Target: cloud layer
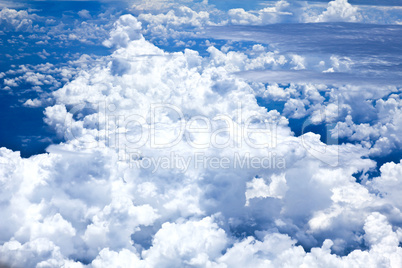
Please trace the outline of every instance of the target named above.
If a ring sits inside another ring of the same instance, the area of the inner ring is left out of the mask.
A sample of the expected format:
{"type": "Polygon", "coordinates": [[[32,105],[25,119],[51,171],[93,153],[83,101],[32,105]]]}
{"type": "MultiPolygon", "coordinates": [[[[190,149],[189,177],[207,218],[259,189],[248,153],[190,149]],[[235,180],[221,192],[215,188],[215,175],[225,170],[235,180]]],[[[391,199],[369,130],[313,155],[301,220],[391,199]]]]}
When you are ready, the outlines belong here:
{"type": "MultiPolygon", "coordinates": [[[[402,149],[400,138],[401,89],[398,81],[378,88],[377,84],[369,86],[352,83],[356,78],[325,80],[329,73],[348,73],[355,68],[363,73],[358,61],[345,55],[327,53],[327,59],[289,50],[284,46],[253,44],[237,52],[229,41],[221,46],[210,44],[203,55],[192,48],[170,53],[150,42],[164,36],[182,39],[196,35],[204,26],[240,24],[251,25],[277,22],[293,12],[293,3],[280,1],[257,12],[238,9],[229,9],[227,20],[213,21],[214,7],[206,11],[182,7],[162,14],[122,15],[117,19],[103,44],[113,49],[110,55],[93,58],[84,56],[59,70],[52,65],[20,66],[20,70],[4,74],[4,84],[12,89],[25,82],[35,86],[52,85],[53,89],[41,98],[25,100],[24,106],[44,106],[44,121],[64,142],[49,146],[46,153],[23,158],[16,151],[0,148],[0,216],[2,220],[0,236],[0,262],[17,267],[246,267],[401,267],[402,253],[399,245],[402,240],[400,186],[402,163],[389,162],[382,165],[377,176],[368,176],[377,167],[373,157],[384,157],[402,149]],[[296,134],[291,120],[302,120],[303,129],[316,126],[324,127],[328,137],[306,131],[296,134]],[[256,72],[288,73],[287,82],[257,77],[256,72]],[[297,81],[295,75],[304,72],[321,74],[313,81],[297,81]]],[[[359,21],[363,18],[359,9],[342,0],[331,1],[316,15],[309,16],[316,22],[359,21]]],[[[88,12],[81,12],[81,18],[90,18],[88,12]]],[[[13,18],[27,14],[11,12],[13,18]]]]}

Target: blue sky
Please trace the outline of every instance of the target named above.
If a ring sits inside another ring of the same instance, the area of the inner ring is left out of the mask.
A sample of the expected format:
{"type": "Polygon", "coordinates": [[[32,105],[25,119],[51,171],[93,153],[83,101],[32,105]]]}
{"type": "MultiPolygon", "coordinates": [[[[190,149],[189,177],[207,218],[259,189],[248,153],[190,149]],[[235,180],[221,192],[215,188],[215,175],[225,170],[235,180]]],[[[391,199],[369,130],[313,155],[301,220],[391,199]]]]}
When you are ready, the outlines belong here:
{"type": "Polygon", "coordinates": [[[0,263],[14,267],[232,267],[362,267],[371,266],[402,267],[402,219],[401,215],[402,141],[402,8],[399,1],[230,1],[218,0],[200,1],[182,0],[134,1],[0,1],[0,122],[0,219],[0,263]]]}

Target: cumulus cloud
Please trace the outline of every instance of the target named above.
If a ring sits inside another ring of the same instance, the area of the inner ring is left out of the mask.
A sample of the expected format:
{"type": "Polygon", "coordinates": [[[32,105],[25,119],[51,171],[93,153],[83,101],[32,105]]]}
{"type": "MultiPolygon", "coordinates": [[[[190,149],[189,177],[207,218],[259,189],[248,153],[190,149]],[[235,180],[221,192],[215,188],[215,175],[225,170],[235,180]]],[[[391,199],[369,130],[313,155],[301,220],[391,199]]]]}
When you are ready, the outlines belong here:
{"type": "Polygon", "coordinates": [[[0,29],[3,31],[31,31],[32,29],[33,21],[31,16],[29,15],[27,11],[23,10],[19,11],[13,9],[3,8],[0,12],[0,29]]]}
{"type": "Polygon", "coordinates": [[[399,210],[402,208],[402,205],[398,197],[400,194],[400,190],[398,186],[400,182],[401,174],[402,170],[402,166],[401,162],[399,163],[390,162],[385,164],[380,168],[381,176],[375,178],[371,181],[368,181],[367,183],[372,191],[376,192],[377,190],[383,194],[383,198],[399,210]]]}
{"type": "Polygon", "coordinates": [[[328,5],[327,10],[326,10],[315,19],[313,20],[316,22],[321,22],[340,21],[355,22],[360,20],[360,16],[356,7],[351,5],[347,0],[336,0],[328,3],[328,5]]]}
{"type": "MultiPolygon", "coordinates": [[[[144,27],[143,33],[151,39],[161,39],[163,40],[172,39],[176,40],[176,43],[183,42],[181,39],[195,36],[194,29],[201,29],[206,26],[211,25],[223,24],[219,18],[216,24],[213,17],[211,17],[211,11],[207,9],[198,11],[194,10],[187,6],[178,6],[164,13],[155,14],[151,13],[141,13],[137,18],[143,23],[144,27]]],[[[222,13],[219,11],[215,10],[215,12],[222,13]]]]}
{"type": "Polygon", "coordinates": [[[262,25],[276,23],[287,20],[291,21],[295,11],[298,5],[294,6],[286,1],[282,0],[270,6],[256,11],[246,11],[241,8],[232,9],[228,11],[229,22],[232,24],[241,25],[262,25]]]}
{"type": "Polygon", "coordinates": [[[255,178],[250,182],[247,183],[247,189],[245,194],[246,196],[246,206],[250,205],[249,204],[249,200],[255,198],[265,198],[270,197],[275,198],[282,199],[286,193],[287,189],[286,181],[284,173],[279,175],[271,175],[269,186],[265,183],[264,179],[260,178],[255,178]]]}
{"type": "MultiPolygon", "coordinates": [[[[362,109],[360,114],[357,109],[354,114],[348,115],[343,122],[338,122],[339,133],[333,133],[334,136],[345,137],[353,141],[359,141],[365,144],[371,148],[371,155],[378,156],[390,154],[394,150],[400,150],[402,147],[402,143],[399,137],[396,133],[399,133],[401,129],[401,122],[400,118],[401,108],[401,101],[398,95],[391,94],[389,98],[381,99],[376,100],[374,104],[362,109]],[[357,121],[368,120],[361,117],[364,111],[375,114],[376,119],[371,122],[359,122],[357,121]]],[[[383,91],[382,94],[387,95],[387,91],[383,91]]]]}
{"type": "MultiPolygon", "coordinates": [[[[241,7],[224,10],[220,10],[215,7],[213,3],[209,4],[205,1],[196,3],[191,1],[147,1],[140,3],[134,3],[132,7],[134,13],[138,14],[138,20],[142,22],[144,26],[143,34],[150,40],[161,45],[166,45],[171,41],[175,44],[182,46],[186,44],[182,39],[187,38],[197,38],[199,32],[203,32],[206,27],[228,25],[271,25],[279,23],[295,23],[328,22],[362,22],[374,24],[398,24],[402,9],[395,8],[364,5],[352,5],[346,0],[341,0],[331,1],[327,4],[313,2],[287,1],[282,0],[275,2],[269,2],[265,3],[263,8],[251,10],[247,10],[241,7]]],[[[190,47],[193,45],[186,43],[190,47]]]]}
{"type": "Polygon", "coordinates": [[[32,107],[33,108],[42,106],[42,102],[38,99],[33,99],[35,100],[29,99],[22,105],[29,107],[32,107]]]}
{"type": "MultiPolygon", "coordinates": [[[[333,123],[340,118],[349,120],[343,131],[348,134],[355,119],[363,123],[368,110],[379,115],[378,122],[386,124],[398,118],[399,104],[395,96],[382,100],[386,93],[373,90],[362,92],[361,88],[350,86],[340,87],[318,84],[267,85],[247,81],[233,73],[259,69],[287,69],[295,71],[309,67],[309,61],[294,53],[282,54],[259,45],[241,53],[209,46],[206,57],[190,49],[179,52],[166,52],[143,38],[141,23],[131,15],[123,15],[116,22],[105,45],[116,48],[111,55],[97,58],[96,64],[86,64],[91,60],[85,57],[76,62],[77,70],[60,70],[61,75],[69,82],[51,94],[52,102],[45,110],[45,122],[63,138],[63,142],[47,147],[47,153],[21,158],[18,152],[0,148],[0,216],[5,221],[0,237],[0,262],[27,267],[115,267],[119,265],[133,265],[141,267],[170,266],[231,267],[331,267],[373,265],[400,266],[402,253],[399,244],[401,238],[397,223],[401,221],[397,187],[400,164],[385,164],[381,169],[381,175],[371,181],[356,182],[355,173],[365,174],[376,166],[369,157],[372,148],[360,143],[324,144],[319,134],[307,133],[296,136],[290,127],[288,118],[311,116],[313,123],[333,123]],[[261,106],[257,97],[282,101],[284,108],[261,106]],[[368,103],[368,99],[377,99],[375,107],[368,103]],[[356,103],[367,104],[356,109],[356,103]]],[[[176,12],[154,18],[172,25],[184,23],[198,28],[200,21],[207,20],[209,14],[182,9],[186,20],[177,20],[176,12]]],[[[22,66],[18,77],[6,83],[25,81],[38,86],[53,81],[50,77],[22,66]]],[[[330,2],[327,13],[338,12],[337,4],[347,5],[342,1],[330,2]]],[[[52,70],[53,65],[43,65],[35,69],[52,70]]],[[[233,15],[249,18],[240,9],[233,15]]],[[[341,69],[343,65],[334,59],[333,67],[341,69]]],[[[29,99],[24,105],[35,106],[35,100],[29,99]]],[[[287,8],[287,3],[282,0],[277,8],[287,8]]]]}
{"type": "MultiPolygon", "coordinates": [[[[285,235],[276,233],[261,233],[259,241],[251,236],[236,242],[221,255],[220,251],[228,240],[222,229],[213,229],[215,224],[206,225],[208,218],[204,219],[198,222],[189,222],[180,225],[172,224],[166,225],[160,230],[172,228],[167,236],[176,236],[175,241],[180,241],[184,234],[191,230],[193,231],[192,235],[200,244],[188,244],[183,240],[181,245],[175,242],[166,244],[160,251],[166,254],[171,254],[177,257],[169,262],[160,255],[155,259],[148,255],[144,261],[140,261],[136,254],[127,251],[113,252],[106,250],[93,262],[94,267],[104,267],[108,265],[114,266],[118,263],[126,263],[130,261],[140,267],[157,264],[168,265],[182,265],[229,267],[242,267],[250,265],[254,267],[321,267],[360,266],[370,264],[375,266],[384,264],[388,267],[398,267],[401,262],[401,250],[397,245],[398,241],[396,233],[392,231],[391,227],[384,216],[378,213],[374,213],[368,217],[364,226],[365,236],[371,249],[365,252],[358,250],[351,252],[348,256],[340,257],[330,253],[335,242],[326,239],[320,247],[314,248],[308,253],[300,246],[295,245],[296,241],[285,235]],[[212,246],[209,252],[199,246],[212,246]],[[198,231],[204,231],[204,235],[197,236],[198,231]],[[214,239],[212,243],[208,243],[207,239],[214,239]],[[198,257],[192,249],[197,249],[198,257]],[[179,257],[176,252],[183,254],[179,257]],[[183,231],[178,234],[176,230],[183,231]]],[[[163,241],[168,243],[168,237],[164,237],[163,241]]],[[[158,245],[162,242],[158,238],[158,245]]]]}
{"type": "Polygon", "coordinates": [[[88,10],[82,9],[84,10],[80,10],[78,13],[78,15],[82,18],[86,19],[90,19],[91,17],[90,12],[88,10]]]}
{"type": "Polygon", "coordinates": [[[104,41],[104,45],[108,47],[116,46],[117,47],[126,47],[130,41],[135,40],[142,38],[141,29],[141,23],[134,17],[130,15],[122,15],[114,24],[114,29],[110,33],[110,37],[108,40],[104,41]]]}

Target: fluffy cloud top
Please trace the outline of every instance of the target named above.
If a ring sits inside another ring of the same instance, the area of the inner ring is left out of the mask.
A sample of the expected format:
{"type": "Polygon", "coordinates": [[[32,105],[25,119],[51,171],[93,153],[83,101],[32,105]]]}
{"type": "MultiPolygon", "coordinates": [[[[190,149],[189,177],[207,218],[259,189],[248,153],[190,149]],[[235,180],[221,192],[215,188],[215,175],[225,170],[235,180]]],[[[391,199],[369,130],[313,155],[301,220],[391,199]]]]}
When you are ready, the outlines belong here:
{"type": "Polygon", "coordinates": [[[110,34],[110,39],[105,41],[104,44],[105,46],[110,47],[114,46],[117,47],[126,47],[131,40],[137,40],[142,38],[141,29],[141,23],[134,17],[130,15],[122,15],[114,24],[114,28],[110,34]]]}
{"type": "Polygon", "coordinates": [[[357,8],[348,3],[348,0],[336,0],[328,3],[328,7],[326,11],[325,11],[314,20],[317,22],[323,22],[340,21],[355,22],[360,20],[361,18],[360,14],[358,12],[357,8]]]}
{"type": "Polygon", "coordinates": [[[3,31],[27,31],[32,30],[32,26],[33,22],[31,17],[26,10],[17,11],[13,9],[3,8],[0,12],[0,29],[3,31]]]}

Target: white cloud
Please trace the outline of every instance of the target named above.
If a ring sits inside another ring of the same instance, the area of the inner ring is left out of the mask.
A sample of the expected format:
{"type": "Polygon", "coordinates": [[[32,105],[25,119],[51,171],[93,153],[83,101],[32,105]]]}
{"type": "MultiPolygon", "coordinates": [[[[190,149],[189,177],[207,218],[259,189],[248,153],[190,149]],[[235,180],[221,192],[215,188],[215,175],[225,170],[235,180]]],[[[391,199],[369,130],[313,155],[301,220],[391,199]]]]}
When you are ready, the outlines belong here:
{"type": "Polygon", "coordinates": [[[254,11],[246,11],[241,8],[232,9],[228,11],[229,23],[237,25],[263,25],[276,23],[288,20],[293,20],[294,13],[292,13],[296,7],[286,1],[282,0],[260,10],[254,11]]]}
{"type": "MultiPolygon", "coordinates": [[[[355,118],[351,114],[346,117],[344,122],[338,122],[337,125],[340,133],[334,132],[333,136],[346,137],[353,141],[369,142],[367,146],[371,147],[371,154],[374,156],[378,156],[390,154],[393,149],[400,150],[402,147],[402,141],[397,134],[401,131],[402,125],[400,118],[401,111],[401,101],[399,96],[391,94],[388,98],[384,96],[385,100],[380,98],[372,105],[368,105],[368,107],[360,112],[357,108],[353,109],[355,118]],[[368,123],[354,123],[368,110],[375,115],[376,119],[368,123]]],[[[388,91],[380,92],[386,96],[388,91]]],[[[368,95],[365,99],[370,98],[370,95],[368,95]]]]}
{"type": "Polygon", "coordinates": [[[238,9],[232,9],[228,11],[228,14],[230,18],[231,23],[235,24],[239,24],[241,25],[243,24],[248,25],[252,24],[250,25],[260,24],[260,20],[258,16],[255,15],[245,11],[245,10],[241,8],[236,8],[238,9]]]}
{"type": "Polygon", "coordinates": [[[221,251],[225,249],[228,241],[225,231],[216,224],[213,217],[207,217],[199,221],[187,221],[183,223],[164,223],[159,231],[155,235],[153,239],[153,246],[148,250],[142,253],[149,266],[180,266],[184,265],[201,266],[213,265],[212,261],[216,258],[221,255],[221,251]]]}
{"type": "Polygon", "coordinates": [[[24,10],[18,11],[13,9],[3,8],[0,12],[0,26],[2,31],[31,31],[32,29],[32,25],[33,23],[32,18],[28,13],[28,12],[24,10]]]}
{"type": "Polygon", "coordinates": [[[90,12],[88,10],[82,9],[84,10],[80,10],[78,13],[78,15],[82,18],[86,19],[90,19],[91,17],[90,12]]]}
{"type": "Polygon", "coordinates": [[[3,84],[4,82],[4,85],[11,87],[17,87],[18,85],[18,84],[15,79],[4,79],[3,84]]]}
{"type": "Polygon", "coordinates": [[[25,106],[34,108],[42,106],[42,102],[38,99],[28,99],[23,105],[25,106]]]}
{"type": "Polygon", "coordinates": [[[132,252],[126,249],[121,250],[120,252],[110,251],[110,249],[106,248],[100,252],[98,257],[91,263],[92,267],[96,268],[100,268],[115,267],[119,265],[123,265],[124,267],[128,266],[132,266],[134,265],[137,267],[141,267],[140,264],[141,263],[138,254],[132,252]]]}
{"type": "Polygon", "coordinates": [[[328,3],[328,6],[326,10],[316,18],[312,20],[315,22],[325,22],[338,21],[355,22],[361,20],[361,16],[358,11],[357,7],[354,6],[349,3],[348,0],[335,0],[328,3]]]}
{"type": "MultiPolygon", "coordinates": [[[[257,103],[256,92],[286,102],[285,110],[295,118],[310,115],[323,108],[329,121],[338,120],[337,110],[344,110],[353,115],[364,114],[368,106],[352,107],[353,99],[359,97],[364,104],[369,99],[377,99],[376,110],[392,115],[379,118],[384,123],[398,116],[399,102],[390,100],[378,101],[386,94],[354,87],[336,88],[313,84],[290,85],[285,89],[275,85],[255,85],[235,76],[232,72],[271,68],[308,67],[308,62],[292,54],[284,55],[256,46],[246,52],[222,51],[210,46],[208,56],[201,57],[198,52],[186,49],[182,52],[167,53],[142,37],[140,23],[132,15],[124,15],[115,24],[106,45],[117,49],[110,55],[98,58],[95,65],[90,64],[91,59],[85,56],[75,62],[76,69],[58,70],[68,83],[51,95],[55,104],[45,109],[45,122],[64,138],[64,142],[47,148],[47,153],[25,158],[5,148],[0,149],[1,217],[5,223],[1,234],[0,261],[31,267],[86,267],[77,261],[90,263],[89,267],[110,267],[135,264],[140,267],[171,266],[252,267],[331,267],[386,264],[391,267],[398,267],[401,257],[397,227],[398,215],[397,191],[393,190],[400,165],[385,164],[381,170],[382,175],[371,183],[357,183],[354,174],[374,168],[375,162],[367,158],[370,149],[357,144],[324,145],[317,134],[309,133],[296,138],[289,127],[289,121],[275,109],[268,110],[257,103]],[[264,157],[266,162],[283,160],[283,166],[215,167],[211,159],[228,159],[229,163],[235,161],[237,155],[259,160],[264,157]],[[156,148],[149,139],[137,148],[132,148],[154,131],[159,143],[175,139],[182,123],[201,116],[211,121],[210,127],[202,118],[185,129],[185,137],[169,148],[156,148]],[[166,159],[177,153],[180,157],[180,165],[153,167],[135,166],[146,161],[166,159]],[[195,152],[205,156],[209,165],[195,166],[195,152]],[[152,117],[151,104],[170,104],[152,117]],[[212,135],[228,121],[232,123],[232,130],[212,135]],[[193,143],[211,142],[211,136],[218,145],[194,148],[193,143]],[[242,133],[246,125],[261,131],[250,132],[245,142],[242,133]],[[194,126],[207,126],[201,134],[191,130],[194,126]],[[259,148],[263,141],[275,143],[269,148],[259,148]],[[357,248],[342,258],[330,252],[341,253],[357,248]],[[147,124],[153,119],[157,120],[156,129],[151,129],[147,124]],[[362,235],[367,242],[368,250],[359,250],[363,245],[362,235]],[[382,199],[375,190],[391,197],[382,199]],[[311,248],[309,253],[295,243],[311,248]],[[344,99],[335,94],[345,91],[344,99]],[[188,167],[183,169],[186,159],[190,159],[188,167]],[[231,144],[224,146],[228,138],[231,144]]],[[[24,67],[14,72],[34,84],[51,82],[50,77],[24,67]]],[[[194,16],[197,25],[200,13],[184,9],[185,16],[194,16]]],[[[36,67],[46,72],[53,70],[51,64],[36,67]]]]}
{"type": "Polygon", "coordinates": [[[119,20],[114,23],[114,29],[111,31],[109,40],[104,41],[104,45],[108,47],[116,46],[117,47],[126,47],[131,40],[137,40],[142,38],[142,34],[140,33],[141,27],[141,23],[137,21],[137,19],[130,15],[124,15],[119,18],[119,20]]]}
{"type": "Polygon", "coordinates": [[[402,172],[402,163],[395,163],[392,162],[384,164],[380,169],[382,176],[374,178],[372,181],[367,182],[368,186],[375,192],[378,191],[382,193],[384,200],[390,203],[399,210],[402,209],[402,203],[399,198],[401,191],[398,186],[400,183],[402,172]]]}
{"type": "Polygon", "coordinates": [[[245,194],[246,196],[246,206],[250,205],[249,204],[249,200],[255,198],[265,198],[270,197],[275,198],[282,199],[286,193],[287,189],[285,174],[277,175],[273,174],[270,179],[269,185],[266,184],[264,179],[260,178],[254,178],[251,182],[247,182],[247,189],[245,194]]]}

